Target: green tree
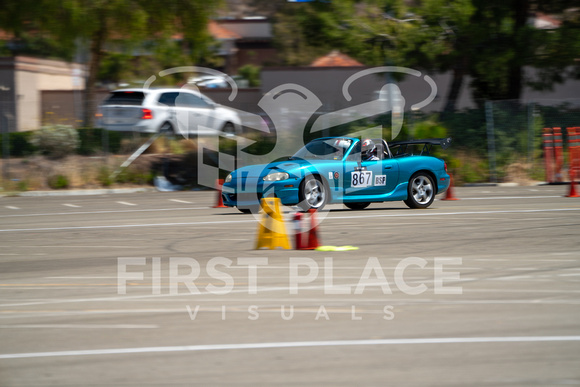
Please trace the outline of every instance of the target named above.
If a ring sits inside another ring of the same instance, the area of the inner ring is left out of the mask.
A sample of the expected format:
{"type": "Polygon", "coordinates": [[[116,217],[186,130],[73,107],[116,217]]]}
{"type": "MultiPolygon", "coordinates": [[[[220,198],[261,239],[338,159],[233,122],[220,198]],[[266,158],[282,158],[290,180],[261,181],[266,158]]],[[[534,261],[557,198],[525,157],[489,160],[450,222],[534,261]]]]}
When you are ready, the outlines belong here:
{"type": "Polygon", "coordinates": [[[292,66],[299,65],[306,65],[312,62],[316,57],[327,54],[334,49],[338,49],[350,55],[357,55],[360,51],[360,42],[355,44],[356,37],[348,27],[348,21],[354,11],[355,3],[350,0],[340,0],[329,2],[301,3],[281,3],[275,13],[273,26],[275,43],[279,51],[279,57],[283,64],[292,66]]]}
{"type": "Polygon", "coordinates": [[[178,33],[182,35],[182,49],[187,51],[194,63],[207,54],[206,46],[208,42],[207,21],[220,2],[209,2],[202,0],[169,0],[162,2],[143,0],[36,0],[4,0],[0,13],[1,27],[19,36],[32,27],[55,38],[63,45],[70,47],[86,47],[89,57],[87,69],[88,73],[84,97],[84,126],[92,126],[96,109],[95,88],[104,53],[105,48],[122,48],[129,52],[142,47],[145,41],[156,41],[161,42],[178,33]]]}
{"type": "Polygon", "coordinates": [[[285,65],[303,65],[332,49],[339,49],[368,65],[397,65],[438,72],[452,72],[452,79],[446,97],[445,112],[454,112],[460,91],[467,78],[471,78],[470,88],[475,99],[519,99],[524,86],[531,86],[537,89],[548,89],[570,77],[580,77],[580,15],[573,0],[542,2],[538,0],[420,0],[412,2],[401,0],[335,0],[328,2],[285,4],[277,13],[275,34],[285,65]],[[549,30],[535,29],[527,19],[536,12],[561,15],[561,24],[558,28],[549,30]],[[537,70],[533,76],[523,73],[526,67],[537,70]]]}

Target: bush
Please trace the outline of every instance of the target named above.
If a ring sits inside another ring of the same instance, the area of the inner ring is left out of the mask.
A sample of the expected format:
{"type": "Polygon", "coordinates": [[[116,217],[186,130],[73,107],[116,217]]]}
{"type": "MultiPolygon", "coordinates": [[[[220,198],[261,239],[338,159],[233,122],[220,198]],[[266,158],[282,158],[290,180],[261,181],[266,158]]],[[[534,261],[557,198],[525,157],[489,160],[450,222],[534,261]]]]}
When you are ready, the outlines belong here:
{"type": "Polygon", "coordinates": [[[44,126],[33,134],[31,141],[33,145],[37,147],[41,152],[51,158],[57,159],[62,158],[68,155],[76,153],[76,151],[79,146],[79,135],[77,131],[70,126],[64,125],[50,125],[48,126],[44,126]]]}
{"type": "Polygon", "coordinates": [[[69,188],[70,183],[67,177],[63,175],[59,174],[58,175],[54,175],[49,177],[47,181],[48,186],[52,189],[65,189],[69,188]]]}
{"type": "Polygon", "coordinates": [[[126,168],[116,177],[115,182],[123,184],[128,184],[126,183],[141,185],[152,185],[154,180],[154,174],[150,171],[145,171],[134,168],[126,168]]]}
{"type": "Polygon", "coordinates": [[[247,79],[250,87],[260,87],[260,72],[261,71],[260,67],[253,65],[249,64],[239,68],[238,72],[243,78],[247,79]]]}
{"type": "MultiPolygon", "coordinates": [[[[9,156],[18,157],[28,156],[33,154],[36,150],[31,141],[32,136],[33,132],[30,131],[26,132],[12,132],[8,134],[8,146],[9,156]]],[[[0,137],[0,155],[7,156],[2,153],[4,150],[4,145],[3,143],[5,136],[3,133],[0,137]]]]}
{"type": "Polygon", "coordinates": [[[97,180],[100,185],[104,187],[108,187],[112,185],[114,182],[112,178],[111,177],[111,171],[106,166],[102,166],[99,170],[97,176],[97,180]]]}

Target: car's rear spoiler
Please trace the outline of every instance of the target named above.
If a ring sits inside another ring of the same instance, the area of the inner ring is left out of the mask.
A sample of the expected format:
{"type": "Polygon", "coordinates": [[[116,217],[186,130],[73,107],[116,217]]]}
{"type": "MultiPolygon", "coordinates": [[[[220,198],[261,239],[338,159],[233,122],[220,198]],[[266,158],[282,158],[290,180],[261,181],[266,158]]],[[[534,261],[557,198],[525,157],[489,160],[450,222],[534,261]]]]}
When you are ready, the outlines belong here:
{"type": "Polygon", "coordinates": [[[444,150],[449,148],[452,141],[450,137],[448,138],[437,138],[429,139],[413,140],[393,142],[388,143],[389,148],[400,147],[396,153],[398,155],[407,153],[407,149],[408,145],[423,145],[423,147],[420,154],[430,154],[431,149],[434,145],[441,146],[444,150]]]}

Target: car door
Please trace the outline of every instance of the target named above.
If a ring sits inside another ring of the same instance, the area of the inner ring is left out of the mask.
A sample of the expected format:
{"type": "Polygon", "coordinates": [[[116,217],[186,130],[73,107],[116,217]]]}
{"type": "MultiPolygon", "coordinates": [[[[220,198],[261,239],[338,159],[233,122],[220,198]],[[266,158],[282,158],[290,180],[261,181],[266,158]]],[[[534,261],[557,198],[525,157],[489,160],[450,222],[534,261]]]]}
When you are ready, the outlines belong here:
{"type": "Polygon", "coordinates": [[[203,132],[207,128],[213,128],[215,125],[213,117],[213,107],[202,98],[201,97],[190,92],[184,92],[186,91],[180,93],[176,99],[176,107],[179,109],[183,109],[183,113],[182,122],[188,133],[196,133],[203,132]]]}
{"type": "Polygon", "coordinates": [[[379,196],[393,191],[397,185],[398,181],[399,167],[398,162],[394,159],[389,157],[388,152],[378,151],[379,160],[371,161],[362,160],[360,152],[360,142],[358,142],[349,155],[344,163],[343,181],[344,195],[347,197],[374,195],[379,196]]]}
{"type": "Polygon", "coordinates": [[[179,95],[179,91],[168,91],[160,94],[158,101],[159,106],[162,106],[166,113],[167,120],[171,123],[176,133],[184,134],[185,126],[187,119],[184,120],[184,112],[182,107],[178,108],[176,105],[176,100],[179,95]]]}

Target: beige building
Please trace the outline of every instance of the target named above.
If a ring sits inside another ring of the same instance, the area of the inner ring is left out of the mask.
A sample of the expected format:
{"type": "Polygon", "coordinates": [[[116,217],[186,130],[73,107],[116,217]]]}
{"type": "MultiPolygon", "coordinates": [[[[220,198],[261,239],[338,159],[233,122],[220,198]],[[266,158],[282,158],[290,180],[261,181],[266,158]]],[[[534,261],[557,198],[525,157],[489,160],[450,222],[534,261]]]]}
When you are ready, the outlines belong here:
{"type": "Polygon", "coordinates": [[[84,88],[84,67],[79,64],[74,64],[62,61],[17,56],[0,58],[0,126],[8,125],[10,131],[24,131],[38,129],[47,117],[43,117],[42,99],[43,92],[59,90],[60,91],[78,91],[78,98],[73,99],[80,104],[81,98],[81,93],[84,88]]]}

